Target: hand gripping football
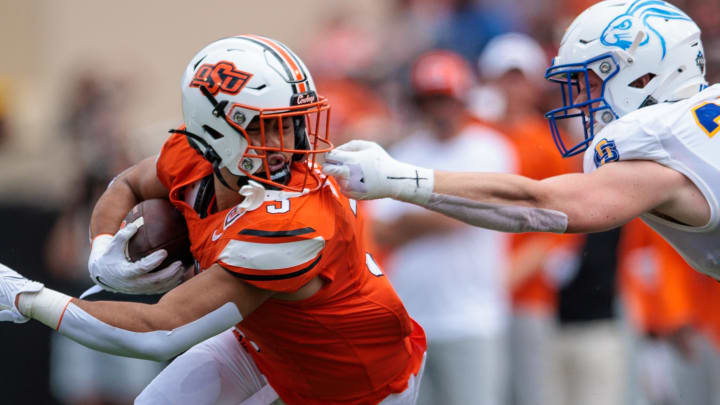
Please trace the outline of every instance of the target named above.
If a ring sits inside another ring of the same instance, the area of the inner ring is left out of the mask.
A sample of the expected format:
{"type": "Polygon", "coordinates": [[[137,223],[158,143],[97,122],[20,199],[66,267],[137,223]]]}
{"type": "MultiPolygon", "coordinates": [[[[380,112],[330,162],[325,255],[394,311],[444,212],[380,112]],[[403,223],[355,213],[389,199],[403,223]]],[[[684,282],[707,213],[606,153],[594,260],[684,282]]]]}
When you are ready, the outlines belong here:
{"type": "Polygon", "coordinates": [[[182,214],[166,199],[151,199],[140,202],[125,217],[123,224],[135,222],[139,227],[136,233],[128,242],[126,250],[126,255],[130,261],[136,261],[159,249],[164,249],[168,252],[168,256],[155,270],[163,269],[175,261],[180,260],[186,265],[192,264],[193,260],[190,250],[190,244],[187,226],[182,214]]]}

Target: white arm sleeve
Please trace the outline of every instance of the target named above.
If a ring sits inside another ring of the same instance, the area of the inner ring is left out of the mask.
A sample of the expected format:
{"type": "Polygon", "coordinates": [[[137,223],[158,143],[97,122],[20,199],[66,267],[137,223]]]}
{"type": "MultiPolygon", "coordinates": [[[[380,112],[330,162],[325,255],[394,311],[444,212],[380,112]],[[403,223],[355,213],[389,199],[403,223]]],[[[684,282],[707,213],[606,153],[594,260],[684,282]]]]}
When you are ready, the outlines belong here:
{"type": "Polygon", "coordinates": [[[111,354],[160,361],[167,360],[208,338],[218,334],[243,320],[242,316],[235,303],[228,303],[192,322],[169,331],[134,332],[112,326],[99,320],[71,302],[71,297],[48,288],[44,288],[38,292],[21,293],[17,309],[23,314],[37,320],[79,343],[91,348],[111,354]]]}
{"type": "Polygon", "coordinates": [[[542,232],[565,233],[568,223],[568,218],[565,213],[549,209],[517,206],[485,203],[450,195],[432,193],[428,201],[422,204],[417,204],[434,211],[456,219],[471,225],[498,231],[515,233],[530,232],[542,232]]]}
{"type": "Polygon", "coordinates": [[[215,310],[192,322],[169,331],[134,332],[118,328],[102,322],[71,302],[62,315],[58,331],[62,334],[90,348],[115,355],[161,361],[167,360],[186,350],[196,344],[219,333],[240,322],[243,318],[235,303],[227,303],[215,310]]]}

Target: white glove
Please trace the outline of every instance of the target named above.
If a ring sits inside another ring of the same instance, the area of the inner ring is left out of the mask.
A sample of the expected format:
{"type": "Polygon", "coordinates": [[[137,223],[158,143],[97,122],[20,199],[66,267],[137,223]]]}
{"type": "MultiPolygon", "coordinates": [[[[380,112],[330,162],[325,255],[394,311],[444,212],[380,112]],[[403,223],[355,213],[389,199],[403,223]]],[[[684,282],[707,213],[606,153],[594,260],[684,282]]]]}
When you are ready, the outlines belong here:
{"type": "Polygon", "coordinates": [[[25,278],[15,271],[4,265],[0,264],[0,321],[11,321],[17,323],[26,323],[30,318],[22,314],[18,309],[16,305],[16,299],[18,294],[26,292],[38,292],[44,288],[43,284],[38,282],[32,281],[25,278]]]}
{"type": "Polygon", "coordinates": [[[332,150],[326,154],[326,161],[323,167],[323,173],[334,176],[340,185],[343,193],[352,198],[364,200],[388,197],[422,205],[426,203],[432,193],[434,180],[434,173],[432,169],[422,168],[396,161],[377,143],[359,140],[353,140],[332,150]]]}
{"type": "Polygon", "coordinates": [[[93,281],[108,291],[130,294],[157,294],[167,292],[182,282],[184,268],[181,261],[174,262],[164,269],[150,273],[167,257],[167,252],[163,249],[152,253],[135,262],[130,262],[125,253],[128,240],[137,232],[138,226],[131,222],[114,235],[99,235],[93,241],[88,263],[89,272],[93,281]]]}

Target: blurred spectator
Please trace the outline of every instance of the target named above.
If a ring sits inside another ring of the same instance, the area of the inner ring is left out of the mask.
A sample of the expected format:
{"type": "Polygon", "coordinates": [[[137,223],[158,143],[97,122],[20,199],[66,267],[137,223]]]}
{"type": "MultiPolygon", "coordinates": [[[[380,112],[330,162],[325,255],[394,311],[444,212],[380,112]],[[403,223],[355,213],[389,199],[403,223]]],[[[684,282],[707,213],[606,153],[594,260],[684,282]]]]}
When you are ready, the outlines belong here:
{"type": "Polygon", "coordinates": [[[367,26],[355,23],[344,11],[338,11],[329,17],[309,42],[307,57],[308,63],[315,77],[322,77],[328,79],[335,79],[349,77],[363,78],[372,76],[377,69],[373,64],[378,53],[379,39],[375,33],[369,30],[367,26]]]}
{"type": "MultiPolygon", "coordinates": [[[[67,204],[49,234],[47,249],[47,267],[64,290],[77,297],[92,284],[88,277],[87,260],[89,252],[88,230],[91,210],[95,202],[114,175],[128,166],[124,120],[125,91],[120,82],[110,77],[99,78],[90,73],[85,73],[78,76],[71,91],[64,121],[62,134],[73,144],[81,174],[77,180],[75,198],[67,204]]],[[[58,400],[67,405],[106,405],[131,403],[133,399],[162,368],[162,364],[153,362],[114,356],[88,349],[58,334],[52,334],[51,387],[58,400]]],[[[92,298],[116,300],[132,298],[126,296],[102,293],[92,298]]],[[[133,297],[136,301],[149,298],[133,297]]]]}
{"type": "MultiPolygon", "coordinates": [[[[552,360],[552,340],[554,332],[556,303],[555,287],[547,275],[550,264],[574,258],[578,236],[526,233],[511,235],[512,249],[508,278],[512,294],[512,314],[510,326],[510,403],[516,405],[550,405],[549,389],[552,360]]],[[[536,179],[542,179],[573,171],[576,161],[561,158],[552,140],[546,121],[540,112],[539,102],[544,84],[543,73],[548,60],[540,45],[527,35],[518,33],[508,33],[493,38],[485,48],[479,60],[479,71],[485,90],[493,92],[498,99],[494,103],[492,113],[488,113],[488,104],[484,102],[473,107],[476,112],[490,120],[490,124],[507,136],[514,146],[519,162],[519,174],[536,179]]]]}
{"type": "MultiPolygon", "coordinates": [[[[450,0],[393,0],[390,9],[389,21],[379,33],[380,51],[377,55],[371,71],[374,72],[372,83],[378,93],[385,101],[395,122],[411,122],[412,108],[407,102],[407,95],[410,91],[408,82],[409,72],[412,62],[421,54],[431,49],[451,13],[450,0]]],[[[389,140],[382,143],[388,144],[389,140]]]]}
{"type": "Polygon", "coordinates": [[[383,52],[379,55],[375,69],[381,68],[387,75],[395,73],[401,69],[408,68],[412,61],[420,54],[432,48],[442,29],[447,26],[447,21],[450,17],[452,12],[451,5],[451,0],[394,0],[389,17],[391,23],[387,25],[386,31],[382,33],[383,52]]]}
{"type": "Polygon", "coordinates": [[[125,143],[126,141],[125,114],[126,98],[129,94],[129,89],[120,78],[108,77],[98,77],[90,71],[79,74],[75,80],[66,104],[67,112],[62,124],[63,134],[76,144],[78,158],[82,159],[79,163],[84,167],[87,174],[104,180],[110,178],[129,165],[125,143]]]}
{"type": "Polygon", "coordinates": [[[461,54],[468,62],[477,60],[486,43],[495,36],[507,32],[521,30],[521,23],[517,14],[511,11],[513,6],[505,2],[487,3],[474,0],[450,0],[451,12],[449,16],[439,28],[435,46],[439,48],[449,49],[461,54]]]}
{"type": "Polygon", "coordinates": [[[79,295],[90,281],[86,270],[89,251],[88,233],[90,212],[95,202],[114,175],[129,165],[125,148],[125,133],[123,123],[123,109],[122,90],[117,83],[108,78],[101,79],[88,72],[80,74],[72,83],[61,127],[61,134],[73,147],[79,174],[75,181],[73,199],[66,204],[65,209],[53,231],[48,249],[48,267],[57,278],[66,280],[75,286],[69,290],[79,295]]]}
{"type": "Polygon", "coordinates": [[[573,18],[578,15],[592,5],[598,2],[600,0],[566,0],[560,3],[564,3],[565,7],[563,8],[565,11],[565,15],[573,18]]]}
{"type": "Polygon", "coordinates": [[[391,118],[389,109],[382,97],[372,88],[362,82],[348,78],[342,79],[326,79],[322,77],[316,80],[319,93],[329,99],[331,106],[330,132],[333,144],[340,145],[354,139],[361,139],[373,141],[386,145],[392,143],[398,135],[398,131],[391,118]]]}
{"type": "MultiPolygon", "coordinates": [[[[508,301],[504,280],[506,267],[508,235],[472,227],[415,206],[390,200],[379,200],[372,205],[375,216],[374,230],[378,243],[393,249],[387,263],[387,273],[412,316],[425,328],[428,338],[428,358],[418,404],[459,404],[500,405],[505,403],[507,377],[506,340],[508,301]]],[[[506,172],[514,169],[514,158],[511,147],[502,136],[472,120],[463,100],[473,81],[470,67],[459,55],[446,51],[434,51],[420,56],[412,71],[411,82],[422,128],[396,143],[389,152],[398,159],[445,170],[477,170],[506,172]]]]}
{"type": "Polygon", "coordinates": [[[620,285],[632,332],[631,379],[631,403],[646,403],[652,405],[720,405],[720,389],[716,382],[720,380],[720,346],[717,341],[718,323],[717,313],[720,309],[720,284],[711,282],[708,276],[695,272],[669,244],[638,219],[624,227],[622,238],[620,285]]]}
{"type": "Polygon", "coordinates": [[[618,263],[617,250],[620,232],[619,228],[586,236],[577,260],[568,262],[563,273],[555,274],[558,287],[558,322],[553,342],[552,405],[571,405],[578,404],[591,405],[618,404],[622,402],[626,386],[627,371],[626,354],[622,330],[617,314],[616,275],[618,263]]]}
{"type": "Polygon", "coordinates": [[[402,74],[410,58],[414,57],[416,48],[425,49],[428,45],[421,38],[433,29],[424,23],[437,16],[427,10],[435,3],[425,0],[397,1],[387,31],[372,31],[368,25],[359,24],[350,16],[337,11],[326,19],[326,23],[308,40],[307,63],[314,73],[319,92],[327,97],[332,105],[331,132],[334,145],[339,145],[352,139],[370,139],[386,144],[393,142],[397,134],[394,117],[406,107],[399,101],[403,88],[397,76],[402,74]]]}

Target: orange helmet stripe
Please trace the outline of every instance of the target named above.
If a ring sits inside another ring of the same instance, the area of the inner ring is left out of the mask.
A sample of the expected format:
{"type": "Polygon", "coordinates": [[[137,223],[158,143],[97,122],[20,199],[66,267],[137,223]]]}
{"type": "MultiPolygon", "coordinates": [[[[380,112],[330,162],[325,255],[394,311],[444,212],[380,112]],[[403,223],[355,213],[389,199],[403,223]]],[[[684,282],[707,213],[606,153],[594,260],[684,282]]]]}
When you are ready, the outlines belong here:
{"type": "Polygon", "coordinates": [[[277,52],[283,58],[290,68],[292,72],[295,76],[296,80],[301,81],[298,86],[300,92],[304,92],[308,90],[305,84],[306,77],[303,73],[298,65],[295,61],[282,46],[278,45],[275,41],[268,39],[264,37],[250,34],[242,35],[241,36],[252,38],[265,44],[269,46],[277,52]]]}

